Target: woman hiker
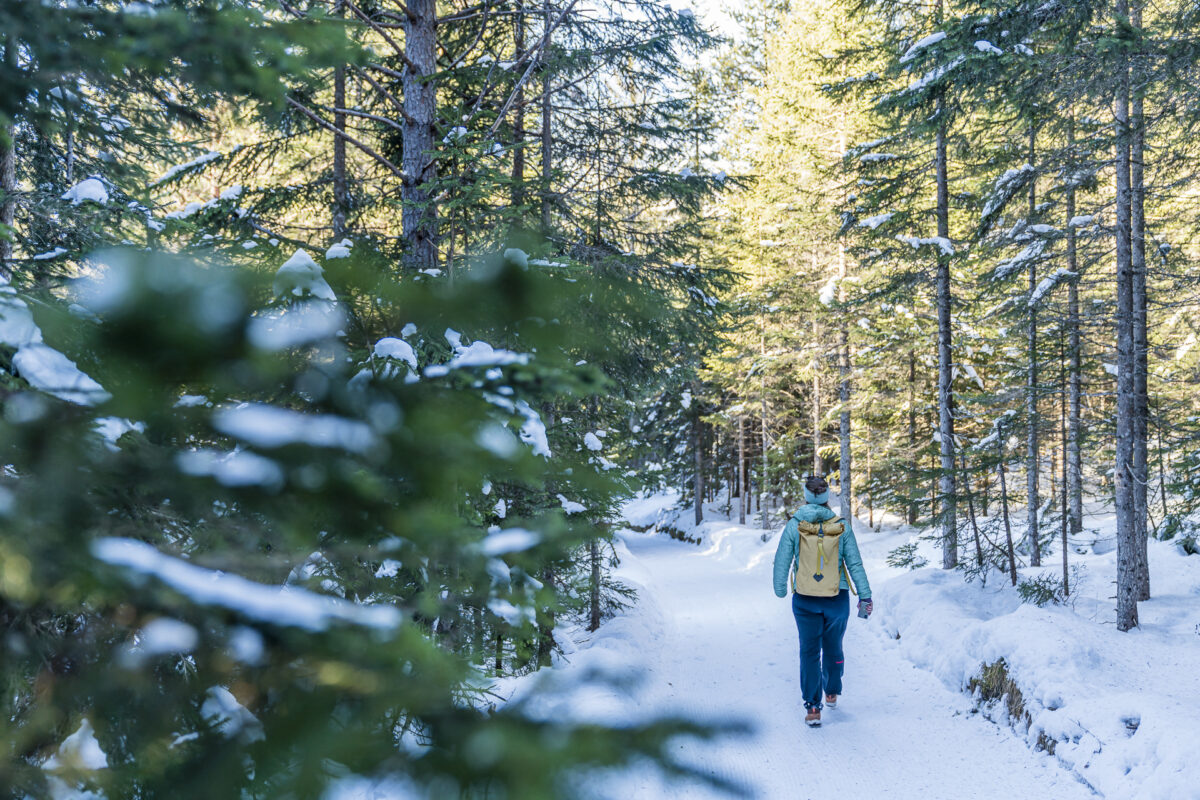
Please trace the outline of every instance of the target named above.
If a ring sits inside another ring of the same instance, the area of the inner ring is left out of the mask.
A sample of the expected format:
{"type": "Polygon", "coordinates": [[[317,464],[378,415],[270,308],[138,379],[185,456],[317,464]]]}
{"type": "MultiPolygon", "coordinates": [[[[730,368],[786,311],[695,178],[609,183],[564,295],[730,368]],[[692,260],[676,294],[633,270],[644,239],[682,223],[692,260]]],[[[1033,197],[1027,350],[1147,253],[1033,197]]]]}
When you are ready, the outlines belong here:
{"type": "Polygon", "coordinates": [[[779,597],[785,597],[790,579],[792,590],[792,608],[799,633],[801,689],[806,712],[805,723],[811,727],[820,727],[822,705],[834,709],[841,691],[844,660],[842,641],[848,621],[850,586],[857,588],[859,617],[867,618],[872,611],[871,590],[849,520],[842,520],[828,507],[829,489],[825,478],[812,476],[805,481],[804,494],[806,502],[788,522],[780,539],[774,561],[774,592],[779,597]]]}

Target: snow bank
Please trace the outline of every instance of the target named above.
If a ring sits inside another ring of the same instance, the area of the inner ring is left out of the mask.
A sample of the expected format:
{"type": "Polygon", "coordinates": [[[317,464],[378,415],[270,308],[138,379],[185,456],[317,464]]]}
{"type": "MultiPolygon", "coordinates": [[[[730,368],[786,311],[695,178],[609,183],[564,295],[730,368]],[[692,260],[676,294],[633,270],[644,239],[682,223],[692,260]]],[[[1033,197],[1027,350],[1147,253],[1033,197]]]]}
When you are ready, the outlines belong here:
{"type": "MultiPolygon", "coordinates": [[[[1195,798],[1200,781],[1200,763],[1194,753],[1200,730],[1194,709],[1200,708],[1200,642],[1195,613],[1195,597],[1200,591],[1200,572],[1195,559],[1181,555],[1173,544],[1150,541],[1150,567],[1155,597],[1140,606],[1142,627],[1128,633],[1117,632],[1110,585],[1115,573],[1115,553],[1070,555],[1077,568],[1072,605],[1040,607],[1022,602],[1008,582],[996,577],[985,586],[965,583],[960,573],[929,567],[902,574],[877,586],[876,604],[883,627],[908,659],[955,689],[965,690],[984,666],[1003,660],[1022,697],[1023,708],[1014,720],[1003,702],[984,711],[1013,726],[1031,747],[1051,748],[1056,758],[1104,796],[1127,798],[1195,798]]],[[[1103,521],[1095,535],[1111,534],[1111,517],[1103,521]]],[[[1020,570],[1025,578],[1044,573],[1035,567],[1020,570]]],[[[1060,574],[1061,567],[1048,567],[1045,574],[1060,574]]]]}

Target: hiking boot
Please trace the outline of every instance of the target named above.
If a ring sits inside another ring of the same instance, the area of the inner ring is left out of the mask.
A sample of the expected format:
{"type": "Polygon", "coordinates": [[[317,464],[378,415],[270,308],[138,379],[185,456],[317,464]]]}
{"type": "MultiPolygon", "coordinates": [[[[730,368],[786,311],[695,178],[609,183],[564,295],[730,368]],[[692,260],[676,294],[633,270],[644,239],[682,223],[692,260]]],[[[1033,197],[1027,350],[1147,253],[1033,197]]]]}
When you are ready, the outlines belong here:
{"type": "Polygon", "coordinates": [[[837,706],[838,696],[834,694],[826,694],[824,701],[824,707],[831,709],[835,709],[837,706]]]}
{"type": "Polygon", "coordinates": [[[814,708],[809,708],[805,717],[805,724],[810,727],[820,727],[821,723],[821,714],[820,709],[814,708]]]}

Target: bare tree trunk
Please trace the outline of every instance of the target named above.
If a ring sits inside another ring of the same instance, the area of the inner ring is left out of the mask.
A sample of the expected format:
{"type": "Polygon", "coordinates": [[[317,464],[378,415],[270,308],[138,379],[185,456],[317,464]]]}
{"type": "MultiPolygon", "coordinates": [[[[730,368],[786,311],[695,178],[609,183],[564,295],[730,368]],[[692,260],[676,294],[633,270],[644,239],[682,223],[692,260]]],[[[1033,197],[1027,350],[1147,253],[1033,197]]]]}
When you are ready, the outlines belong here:
{"type": "MultiPolygon", "coordinates": [[[[1136,410],[1135,385],[1136,358],[1133,337],[1133,297],[1131,224],[1130,80],[1127,56],[1122,51],[1118,54],[1116,95],[1114,105],[1116,136],[1116,316],[1118,363],[1116,427],[1116,451],[1114,475],[1117,528],[1117,629],[1125,631],[1138,626],[1138,607],[1137,561],[1139,548],[1133,468],[1134,417],[1136,410]]],[[[1117,0],[1115,14],[1117,21],[1128,18],[1129,8],[1128,0],[1117,0]]]]}
{"type": "Polygon", "coordinates": [[[1068,538],[1069,532],[1068,493],[1066,489],[1069,470],[1066,454],[1068,435],[1068,384],[1067,361],[1065,357],[1064,335],[1060,329],[1060,387],[1061,391],[1060,412],[1060,437],[1061,446],[1064,456],[1062,462],[1062,480],[1063,488],[1061,500],[1062,519],[1061,524],[1061,537],[1064,597],[1069,593],[1068,562],[1068,538]]]}
{"type": "MultiPolygon", "coordinates": [[[[1069,497],[1070,532],[1078,534],[1082,531],[1082,470],[1081,447],[1081,354],[1079,302],[1077,281],[1072,280],[1068,286],[1069,374],[1069,396],[1066,493],[1069,497]]],[[[1072,182],[1068,188],[1066,199],[1067,209],[1067,270],[1078,274],[1076,229],[1070,222],[1076,215],[1076,189],[1072,182]]],[[[1068,129],[1069,156],[1074,164],[1074,115],[1072,111],[1068,129]]]]}
{"type": "MultiPolygon", "coordinates": [[[[16,208],[16,125],[0,129],[0,278],[7,280],[12,279],[12,270],[13,246],[8,233],[14,227],[16,208]]],[[[17,56],[14,36],[10,34],[4,38],[4,61],[7,66],[15,71],[17,56]]]]}
{"type": "Polygon", "coordinates": [[[333,150],[333,189],[334,199],[332,211],[332,227],[334,239],[339,240],[345,236],[347,230],[348,196],[346,173],[346,143],[343,135],[346,127],[346,114],[339,110],[346,107],[345,76],[345,67],[339,65],[334,72],[334,103],[336,108],[333,125],[338,132],[334,135],[333,150]]]}
{"type": "Polygon", "coordinates": [[[595,631],[600,627],[601,615],[600,597],[601,593],[600,578],[600,553],[598,540],[593,539],[589,544],[590,572],[590,595],[589,602],[590,610],[588,631],[595,631]]]}
{"type": "MultiPolygon", "coordinates": [[[[950,569],[957,565],[957,529],[956,506],[955,452],[953,414],[952,363],[952,306],[949,257],[939,248],[937,271],[938,358],[938,402],[941,463],[940,493],[942,502],[941,517],[941,533],[943,552],[943,568],[950,569]]],[[[937,115],[939,121],[936,140],[936,197],[937,235],[944,240],[949,241],[949,197],[947,171],[946,114],[944,99],[939,98],[937,115]]]]}
{"type": "Polygon", "coordinates": [[[1001,506],[1001,511],[1005,530],[1007,553],[1011,583],[1015,587],[1017,583],[1017,578],[1015,554],[1011,528],[1005,472],[1002,436],[997,438],[998,470],[1001,506]]]}
{"type": "Polygon", "coordinates": [[[977,567],[982,568],[984,564],[980,535],[975,513],[974,504],[971,488],[971,482],[968,476],[968,466],[965,452],[960,454],[962,469],[965,493],[968,506],[969,518],[971,524],[976,552],[977,560],[977,567]]]}
{"type": "Polygon", "coordinates": [[[552,74],[547,60],[551,51],[551,32],[553,25],[551,0],[545,0],[543,10],[543,23],[544,29],[542,47],[542,109],[541,150],[541,219],[542,235],[548,237],[551,233],[551,220],[553,175],[552,90],[552,74]]]}
{"type": "MultiPolygon", "coordinates": [[[[1130,214],[1131,236],[1131,276],[1133,325],[1134,393],[1132,458],[1132,488],[1134,500],[1134,522],[1136,530],[1136,599],[1141,601],[1150,599],[1147,541],[1148,535],[1148,362],[1144,187],[1145,123],[1143,100],[1140,89],[1142,73],[1140,56],[1135,56],[1132,73],[1138,84],[1131,97],[1130,214]]],[[[1138,29],[1142,23],[1142,1],[1134,0],[1131,10],[1131,24],[1138,29]]]]}
{"type": "Polygon", "coordinates": [[[746,479],[744,416],[739,414],[738,423],[738,453],[739,475],[739,524],[745,525],[747,506],[747,492],[745,491],[746,479]]]}
{"type": "MultiPolygon", "coordinates": [[[[842,517],[849,521],[852,517],[852,480],[851,471],[852,463],[850,399],[851,395],[850,374],[850,355],[849,336],[847,324],[843,322],[839,331],[839,402],[841,407],[839,420],[840,448],[839,457],[840,507],[842,517]]],[[[847,276],[847,263],[845,245],[839,245],[839,300],[845,302],[844,282],[847,276]]]]}
{"type": "MultiPolygon", "coordinates": [[[[1039,512],[1040,508],[1039,485],[1040,455],[1039,445],[1037,319],[1037,311],[1033,299],[1038,280],[1036,260],[1030,262],[1029,277],[1027,376],[1026,395],[1027,445],[1026,457],[1027,495],[1027,533],[1029,540],[1031,566],[1040,566],[1041,562],[1039,535],[1039,512]]],[[[1028,224],[1035,223],[1036,207],[1036,178],[1029,183],[1028,204],[1028,224]]],[[[1030,124],[1028,158],[1030,165],[1035,161],[1036,129],[1030,124]]]]}
{"type": "Polygon", "coordinates": [[[0,131],[0,275],[5,281],[12,279],[12,268],[13,246],[8,233],[14,227],[16,206],[16,164],[15,127],[0,131]]]}
{"type": "Polygon", "coordinates": [[[814,322],[814,346],[818,349],[818,353],[814,357],[812,419],[813,441],[813,474],[823,476],[825,472],[823,459],[820,454],[821,442],[821,422],[822,416],[820,386],[820,375],[821,361],[819,352],[821,345],[817,336],[817,327],[814,322]]]}
{"type": "Polygon", "coordinates": [[[693,419],[693,449],[695,456],[693,483],[694,505],[694,514],[695,524],[699,525],[703,520],[704,474],[703,475],[704,462],[702,422],[698,410],[693,419]]]}
{"type": "Polygon", "coordinates": [[[918,502],[916,496],[916,420],[915,399],[916,365],[915,353],[910,349],[908,356],[909,367],[908,384],[908,435],[910,451],[913,457],[912,476],[910,490],[910,501],[908,505],[907,523],[915,526],[918,516],[918,502]]]}
{"type": "MultiPolygon", "coordinates": [[[[525,175],[525,121],[526,103],[524,86],[517,88],[517,96],[514,106],[513,140],[514,146],[513,154],[511,200],[515,212],[518,213],[524,203],[525,175]]],[[[523,0],[517,8],[514,20],[514,61],[520,64],[526,55],[525,32],[525,12],[523,0]]]]}
{"type": "Polygon", "coordinates": [[[402,126],[403,170],[410,177],[402,184],[402,229],[406,250],[406,265],[416,269],[434,268],[437,264],[437,212],[433,191],[437,176],[435,141],[437,87],[434,78],[436,70],[436,0],[409,0],[405,24],[405,56],[410,65],[404,72],[403,84],[405,113],[402,126]]]}
{"type": "Polygon", "coordinates": [[[1169,515],[1167,499],[1167,489],[1165,465],[1166,461],[1166,451],[1163,440],[1163,425],[1161,405],[1161,397],[1156,397],[1156,416],[1158,420],[1157,428],[1158,448],[1160,495],[1164,522],[1169,515]]]}
{"type": "Polygon", "coordinates": [[[872,469],[873,465],[873,437],[868,429],[867,448],[866,446],[867,458],[866,490],[868,514],[868,527],[874,529],[873,498],[872,469]]]}

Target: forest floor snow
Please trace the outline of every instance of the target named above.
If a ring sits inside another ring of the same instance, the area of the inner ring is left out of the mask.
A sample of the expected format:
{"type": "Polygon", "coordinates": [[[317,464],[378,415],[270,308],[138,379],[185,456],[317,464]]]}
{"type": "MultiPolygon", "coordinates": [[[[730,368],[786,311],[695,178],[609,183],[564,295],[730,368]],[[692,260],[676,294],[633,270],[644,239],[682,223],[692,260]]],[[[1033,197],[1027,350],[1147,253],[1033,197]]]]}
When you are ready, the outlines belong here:
{"type": "MultiPolygon", "coordinates": [[[[846,637],[845,693],[836,710],[825,710],[821,729],[806,729],[799,695],[797,634],[789,603],[771,592],[771,570],[778,534],[719,520],[691,527],[664,510],[671,498],[644,498],[625,507],[629,525],[639,528],[668,519],[700,545],[626,527],[617,536],[618,578],[638,590],[637,603],[593,633],[577,636],[556,668],[510,686],[533,713],[620,723],[662,715],[747,724],[751,733],[678,743],[678,758],[717,778],[739,784],[760,798],[886,797],[927,800],[1014,797],[1200,798],[1200,759],[1194,759],[1197,725],[1200,638],[1179,615],[1195,615],[1200,581],[1193,564],[1166,544],[1153,547],[1152,562],[1165,611],[1144,603],[1143,630],[1120,635],[1100,611],[1101,573],[1112,554],[1080,560],[1097,573],[1088,582],[1095,596],[1071,606],[1043,608],[1020,603],[1013,588],[994,576],[986,585],[931,567],[909,571],[887,566],[887,553],[918,535],[895,523],[873,533],[861,522],[855,526],[877,609],[867,622],[852,616],[846,637]],[[1025,719],[1009,720],[1004,702],[980,708],[964,688],[981,667],[1001,657],[1023,692],[1025,719]],[[1042,732],[1056,743],[1054,756],[1034,748],[1042,732]],[[607,685],[591,679],[598,674],[621,675],[625,682],[607,685]]],[[[627,798],[703,798],[726,796],[700,784],[670,782],[649,768],[608,772],[598,780],[607,796],[627,798]]]]}

